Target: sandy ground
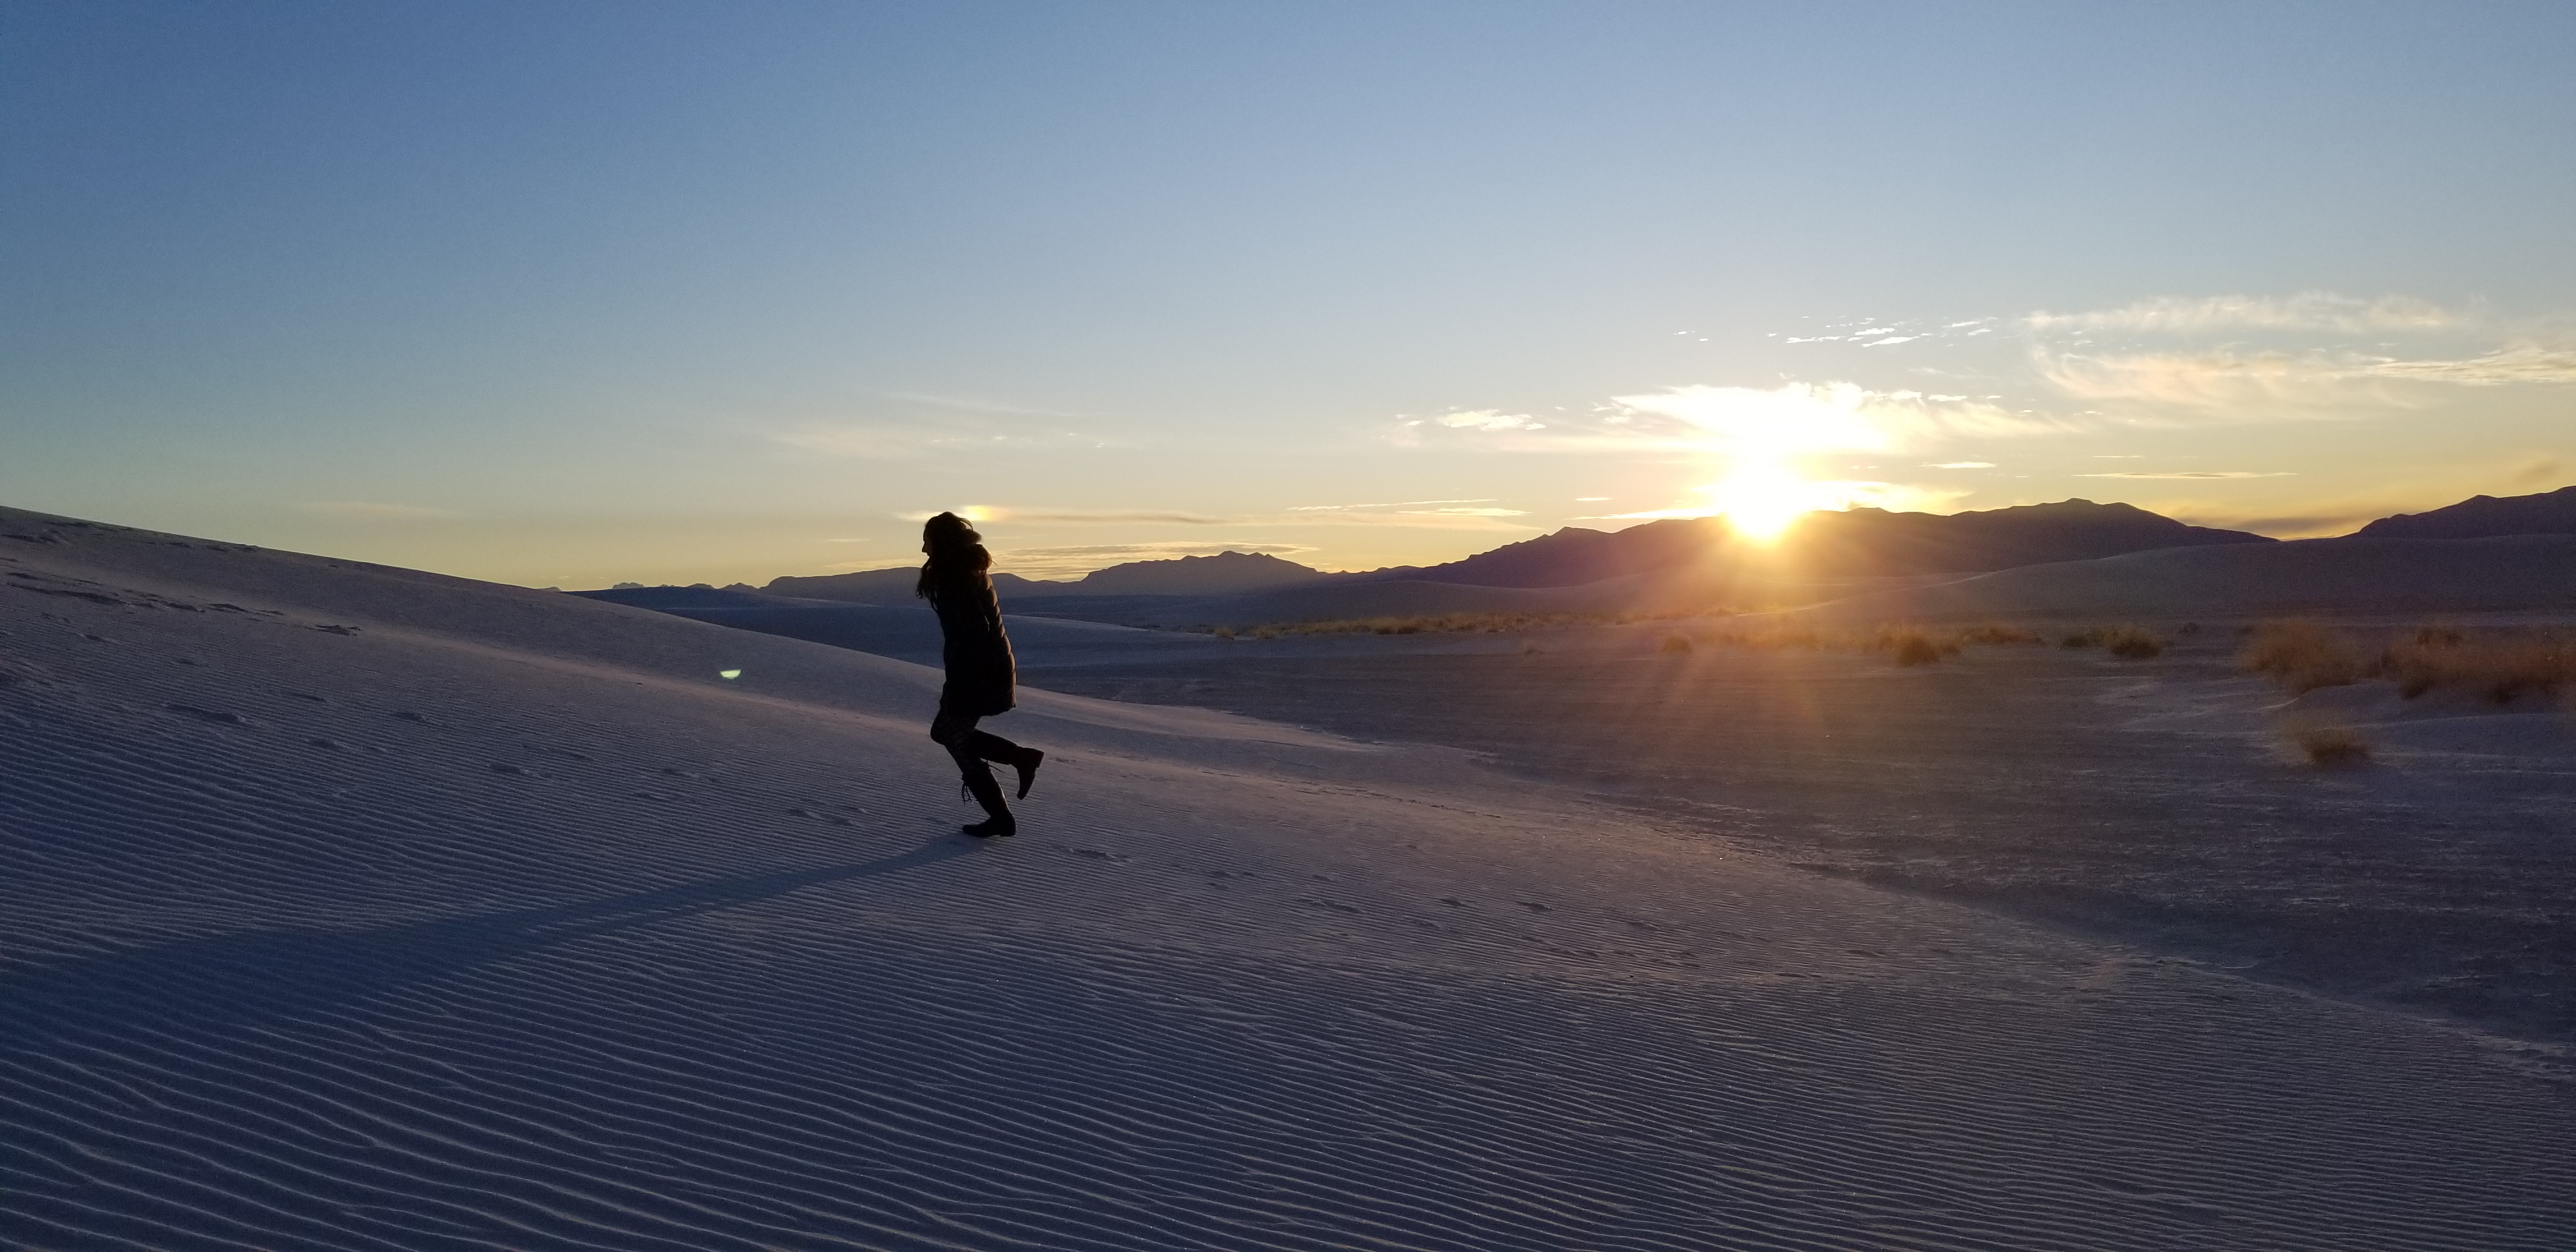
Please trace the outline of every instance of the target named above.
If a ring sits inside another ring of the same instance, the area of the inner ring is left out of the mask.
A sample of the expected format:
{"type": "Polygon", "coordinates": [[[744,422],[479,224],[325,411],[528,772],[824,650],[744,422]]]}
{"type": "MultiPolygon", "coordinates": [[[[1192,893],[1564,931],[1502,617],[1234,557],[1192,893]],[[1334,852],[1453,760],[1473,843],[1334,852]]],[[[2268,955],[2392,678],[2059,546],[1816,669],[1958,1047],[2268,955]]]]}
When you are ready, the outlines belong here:
{"type": "Polygon", "coordinates": [[[1717,633],[1723,622],[1562,630],[1533,637],[1245,641],[1220,658],[1184,652],[1103,665],[1069,657],[1030,676],[1057,689],[1134,702],[1207,705],[1368,739],[1436,743],[1467,749],[1521,777],[1571,785],[1622,811],[1645,812],[1808,868],[2010,909],[2263,978],[2448,1016],[2538,1042],[2576,1042],[2576,722],[2537,698],[2506,707],[2445,692],[2403,701],[2386,682],[2317,692],[2294,702],[2234,667],[2241,642],[2231,624],[2215,621],[2150,661],[2052,647],[1984,646],[1932,667],[1898,668],[1883,654],[1701,646],[1680,656],[1657,650],[1675,632],[1717,633]],[[2377,761],[2365,769],[2318,770],[2285,748],[2277,725],[2299,708],[2332,715],[2374,741],[2377,761]]]}
{"type": "Polygon", "coordinates": [[[2536,1054],[2483,1037],[1920,896],[1794,870],[1668,818],[1588,801],[1438,747],[1382,747],[1248,718],[1035,693],[996,726],[1055,753],[1015,841],[964,840],[945,759],[922,737],[937,674],[904,662],[543,593],[9,514],[0,543],[0,834],[0,1245],[22,1248],[1811,1248],[2558,1248],[2576,1225],[2576,1107],[2536,1054]]]}

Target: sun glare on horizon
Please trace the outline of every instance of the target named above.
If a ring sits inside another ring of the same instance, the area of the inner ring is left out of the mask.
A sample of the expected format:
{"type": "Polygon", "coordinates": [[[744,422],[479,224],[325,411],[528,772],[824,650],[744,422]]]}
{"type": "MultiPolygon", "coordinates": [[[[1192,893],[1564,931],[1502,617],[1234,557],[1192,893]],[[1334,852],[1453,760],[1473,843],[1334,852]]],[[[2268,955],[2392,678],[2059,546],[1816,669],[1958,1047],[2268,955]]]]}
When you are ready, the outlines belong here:
{"type": "Polygon", "coordinates": [[[1803,478],[1785,464],[1764,463],[1740,466],[1725,479],[1704,489],[1710,493],[1717,512],[1736,532],[1754,541],[1767,543],[1777,540],[1804,514],[1815,509],[1835,507],[1822,485],[1803,478]]]}

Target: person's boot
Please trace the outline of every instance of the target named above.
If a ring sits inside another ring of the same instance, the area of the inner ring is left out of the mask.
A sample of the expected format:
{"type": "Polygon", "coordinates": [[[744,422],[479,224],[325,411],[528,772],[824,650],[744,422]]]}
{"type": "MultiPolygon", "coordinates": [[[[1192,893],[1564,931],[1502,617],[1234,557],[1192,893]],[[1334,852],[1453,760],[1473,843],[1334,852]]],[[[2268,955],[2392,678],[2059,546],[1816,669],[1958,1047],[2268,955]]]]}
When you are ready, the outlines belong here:
{"type": "Polygon", "coordinates": [[[1045,759],[1044,751],[1018,745],[999,736],[978,730],[971,737],[969,747],[981,759],[1011,766],[1017,773],[1017,798],[1026,799],[1033,784],[1037,771],[1045,759]]]}
{"type": "Polygon", "coordinates": [[[1045,759],[1045,752],[1032,748],[1018,747],[1014,758],[1008,762],[1017,771],[1017,787],[1016,798],[1024,799],[1028,796],[1038,769],[1045,759]]]}
{"type": "Polygon", "coordinates": [[[989,816],[984,822],[965,825],[961,828],[964,833],[980,838],[1007,837],[1015,834],[1016,823],[1005,802],[998,782],[987,770],[965,776],[964,784],[970,794],[984,809],[989,816]]]}

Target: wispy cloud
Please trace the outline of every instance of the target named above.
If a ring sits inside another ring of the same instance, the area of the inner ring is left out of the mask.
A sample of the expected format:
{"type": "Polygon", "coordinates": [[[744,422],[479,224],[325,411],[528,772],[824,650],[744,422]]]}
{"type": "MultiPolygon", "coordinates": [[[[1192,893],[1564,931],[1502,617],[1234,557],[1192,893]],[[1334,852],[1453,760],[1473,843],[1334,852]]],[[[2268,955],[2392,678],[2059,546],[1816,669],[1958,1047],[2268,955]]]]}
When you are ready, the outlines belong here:
{"type": "Polygon", "coordinates": [[[1396,509],[1403,509],[1425,506],[1489,504],[1494,502],[1494,498],[1427,500],[1385,503],[1290,506],[1288,511],[1293,513],[1396,509]]]}
{"type": "Polygon", "coordinates": [[[2042,378],[2066,394],[2087,401],[2126,401],[2254,419],[2288,416],[2333,416],[2356,407],[2403,408],[2422,402],[2425,392],[2402,390],[2392,384],[2475,386],[2576,383],[2576,351],[2523,344],[2464,359],[2399,359],[2350,353],[2217,350],[2100,355],[2040,353],[2035,360],[2042,378]]]}
{"type": "Polygon", "coordinates": [[[2163,479],[2186,480],[2253,479],[2295,476],[2294,472],[2283,471],[2269,472],[2237,471],[2170,471],[2166,472],[2102,472],[2079,474],[2074,477],[2118,479],[2163,479]]]}
{"type": "Polygon", "coordinates": [[[2025,325],[2037,331],[2117,331],[2187,335],[2240,330],[2373,332],[2449,330],[2472,323],[2471,315],[2413,297],[2389,296],[2366,300],[2318,290],[2287,297],[2232,295],[2193,298],[2167,297],[2138,302],[2117,309],[2063,314],[2040,312],[2026,316],[2025,325]]]}
{"type": "Polygon", "coordinates": [[[2387,388],[2373,385],[2364,361],[2311,354],[2219,350],[2196,352],[2155,352],[2111,355],[2039,354],[2035,362],[2044,381],[2078,400],[2140,402],[2170,408],[2228,413],[2251,419],[2332,411],[2363,404],[2381,406],[2401,403],[2387,388]]]}
{"type": "Polygon", "coordinates": [[[1450,412],[1435,419],[1440,425],[1451,428],[1489,431],[1546,429],[1544,425],[1526,414],[1507,414],[1495,409],[1450,412]]]}
{"type": "MultiPolygon", "coordinates": [[[[953,511],[975,523],[1008,522],[1032,524],[1155,524],[1222,525],[1258,521],[1258,517],[1246,515],[1228,516],[1168,510],[1096,510],[1049,508],[1022,508],[978,504],[960,507],[953,511]]],[[[935,514],[925,513],[896,514],[899,520],[923,522],[935,514]]]]}
{"type": "Polygon", "coordinates": [[[2576,383],[2576,349],[2554,348],[2525,343],[2464,360],[2389,360],[2372,363],[2368,372],[2378,377],[2473,386],[2490,386],[2520,383],[2576,383]]]}
{"type": "Polygon", "coordinates": [[[1981,461],[1958,461],[1952,462],[1929,464],[1927,468],[1951,470],[1996,469],[1996,463],[1981,461]]]}
{"type": "Polygon", "coordinates": [[[1877,392],[1846,381],[1818,384],[1791,383],[1769,389],[1701,385],[1670,389],[1661,393],[1617,396],[1607,423],[1613,440],[1625,436],[1738,456],[1768,456],[1904,450],[1958,437],[2004,437],[2051,433],[2069,428],[2061,419],[2010,411],[1987,401],[1901,390],[1877,392]]]}
{"type": "Polygon", "coordinates": [[[386,520],[419,520],[456,517],[461,515],[452,510],[392,503],[353,501],[308,502],[297,507],[307,511],[340,518],[386,520]]]}

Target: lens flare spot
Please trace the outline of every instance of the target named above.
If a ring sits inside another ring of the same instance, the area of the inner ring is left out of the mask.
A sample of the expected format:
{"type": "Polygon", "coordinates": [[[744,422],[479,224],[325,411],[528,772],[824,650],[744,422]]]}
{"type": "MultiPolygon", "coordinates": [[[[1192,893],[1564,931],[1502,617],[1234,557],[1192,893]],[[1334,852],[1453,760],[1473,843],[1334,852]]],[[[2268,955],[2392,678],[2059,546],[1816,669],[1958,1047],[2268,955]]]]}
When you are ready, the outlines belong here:
{"type": "Polygon", "coordinates": [[[743,671],[740,669],[728,669],[719,671],[720,677],[729,680],[738,679],[743,671]]]}

